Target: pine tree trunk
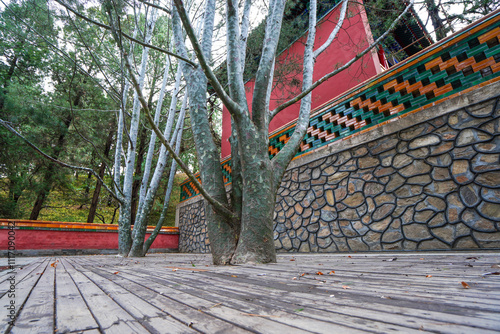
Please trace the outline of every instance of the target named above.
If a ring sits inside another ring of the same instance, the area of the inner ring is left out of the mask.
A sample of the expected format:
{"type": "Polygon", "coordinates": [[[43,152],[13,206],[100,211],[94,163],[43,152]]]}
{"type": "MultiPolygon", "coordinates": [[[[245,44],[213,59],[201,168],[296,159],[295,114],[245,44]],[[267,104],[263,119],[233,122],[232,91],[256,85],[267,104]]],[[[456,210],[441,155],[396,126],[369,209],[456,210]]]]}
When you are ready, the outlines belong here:
{"type": "MultiPolygon", "coordinates": [[[[37,193],[37,197],[30,215],[30,220],[37,220],[39,216],[40,212],[53,184],[54,180],[54,175],[56,167],[55,163],[50,163],[44,175],[43,185],[41,190],[37,193]]],[[[73,119],[71,114],[68,114],[63,122],[65,126],[60,134],[58,138],[56,147],[54,151],[53,158],[58,159],[61,152],[65,143],[65,139],[67,134],[67,131],[73,119]]]]}
{"type": "MultiPolygon", "coordinates": [[[[87,219],[87,223],[94,223],[95,216],[97,209],[100,195],[100,191],[102,186],[101,183],[97,182],[93,195],[87,219]]],[[[114,130],[111,130],[108,135],[105,146],[104,155],[105,158],[108,158],[110,152],[114,134],[114,130]]],[[[103,160],[99,169],[98,174],[101,179],[103,179],[105,173],[106,165],[103,160]]],[[[111,127],[114,128],[114,126],[111,127]]]]}

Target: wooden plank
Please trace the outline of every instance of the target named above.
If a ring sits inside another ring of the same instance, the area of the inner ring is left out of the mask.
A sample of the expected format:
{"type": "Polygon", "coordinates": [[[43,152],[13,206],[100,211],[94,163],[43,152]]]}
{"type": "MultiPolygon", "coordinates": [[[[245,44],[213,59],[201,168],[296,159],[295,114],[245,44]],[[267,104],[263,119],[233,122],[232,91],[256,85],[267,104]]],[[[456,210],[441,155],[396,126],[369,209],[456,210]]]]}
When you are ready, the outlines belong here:
{"type": "Polygon", "coordinates": [[[9,321],[3,321],[3,319],[8,319],[11,310],[6,307],[12,306],[11,301],[14,300],[15,304],[14,312],[16,317],[22,308],[33,288],[36,284],[40,278],[45,268],[48,264],[48,260],[42,260],[35,268],[27,273],[23,273],[22,277],[16,278],[15,294],[15,298],[11,298],[10,293],[4,295],[0,302],[0,319],[2,319],[0,322],[0,332],[6,332],[10,326],[9,321]]]}
{"type": "Polygon", "coordinates": [[[54,306],[55,288],[54,284],[55,276],[55,267],[57,264],[55,260],[51,260],[49,265],[47,265],[41,276],[32,290],[18,317],[15,322],[15,326],[11,329],[11,333],[24,333],[29,332],[43,334],[54,333],[54,306]]]}
{"type": "Polygon", "coordinates": [[[113,282],[119,285],[159,308],[170,316],[199,331],[207,333],[223,332],[224,333],[250,333],[248,331],[231,323],[227,322],[208,314],[200,312],[196,309],[169,297],[158,293],[146,286],[137,283],[127,279],[118,274],[113,274],[99,269],[95,269],[99,274],[105,277],[112,278],[113,282]]]}
{"type": "MultiPolygon", "coordinates": [[[[231,299],[236,299],[237,294],[242,293],[247,296],[252,295],[259,295],[264,296],[275,295],[264,303],[269,304],[276,304],[277,300],[287,303],[292,303],[298,300],[305,306],[344,313],[346,315],[353,316],[357,315],[363,318],[369,317],[372,320],[392,323],[394,325],[402,325],[409,322],[411,327],[418,329],[422,326],[436,330],[442,331],[443,322],[447,326],[444,331],[458,333],[467,333],[471,328],[467,326],[473,326],[477,319],[464,315],[456,315],[439,312],[433,312],[417,310],[417,313],[413,310],[406,312],[405,316],[401,316],[402,310],[393,308],[392,312],[387,312],[386,306],[379,304],[367,309],[365,303],[359,306],[359,301],[355,307],[335,303],[337,299],[330,299],[325,295],[298,293],[290,292],[285,295],[280,291],[268,290],[258,284],[251,284],[244,287],[237,280],[233,280],[229,286],[227,279],[211,276],[209,287],[205,288],[216,295],[223,293],[227,296],[231,296],[231,299]],[[423,318],[418,319],[414,319],[417,314],[423,318]],[[425,318],[432,318],[430,322],[425,318]],[[380,312],[381,308],[385,311],[380,312]]],[[[500,323],[498,319],[492,320],[483,319],[480,325],[481,328],[494,330],[497,329],[500,323]]],[[[199,281],[194,280],[182,273],[180,273],[179,278],[185,284],[199,286],[203,279],[199,281]]],[[[255,299],[261,303],[263,299],[255,299]]],[[[199,273],[203,274],[207,275],[209,273],[199,273]]]]}
{"type": "Polygon", "coordinates": [[[46,260],[43,258],[41,258],[37,261],[35,261],[24,267],[16,268],[12,271],[13,270],[6,270],[4,280],[0,284],[0,297],[1,299],[10,288],[10,283],[9,279],[14,274],[16,283],[20,282],[28,275],[34,270],[35,270],[46,260]]]}
{"type": "Polygon", "coordinates": [[[84,274],[91,280],[105,293],[137,320],[141,320],[143,325],[149,324],[149,327],[159,332],[168,327],[170,333],[189,333],[196,332],[186,325],[171,318],[160,309],[143,300],[115,283],[93,272],[89,271],[84,274]]]}
{"type": "Polygon", "coordinates": [[[110,298],[104,294],[102,290],[98,287],[84,275],[73,268],[66,260],[63,265],[75,283],[94,317],[99,325],[100,330],[105,333],[115,333],[119,334],[126,333],[146,333],[147,329],[144,327],[110,298]]]}
{"type": "Polygon", "coordinates": [[[201,312],[214,316],[229,322],[243,327],[247,329],[261,333],[279,333],[283,332],[304,333],[309,332],[283,323],[274,321],[275,314],[263,314],[259,317],[251,316],[242,317],[242,313],[251,314],[255,314],[256,310],[244,309],[245,310],[229,308],[223,304],[214,303],[206,299],[206,295],[200,295],[199,290],[193,294],[185,293],[169,286],[165,280],[153,276],[143,275],[138,275],[129,271],[122,270],[119,275],[126,278],[141,284],[147,285],[151,289],[158,293],[178,301],[182,301],[191,307],[197,309],[201,312]],[[161,284],[166,282],[167,285],[161,284]]]}
{"type": "Polygon", "coordinates": [[[93,317],[81,295],[76,285],[73,281],[63,265],[66,260],[60,259],[61,264],[56,269],[56,325],[57,333],[63,333],[84,331],[98,328],[98,324],[93,317]]]}

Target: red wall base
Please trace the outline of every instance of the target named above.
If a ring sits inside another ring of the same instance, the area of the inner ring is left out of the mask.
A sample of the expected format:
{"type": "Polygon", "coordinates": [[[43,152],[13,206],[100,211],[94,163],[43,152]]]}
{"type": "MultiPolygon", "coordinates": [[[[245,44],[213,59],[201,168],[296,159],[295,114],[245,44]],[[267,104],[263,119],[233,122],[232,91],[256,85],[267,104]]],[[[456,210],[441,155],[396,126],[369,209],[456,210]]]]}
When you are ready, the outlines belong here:
{"type": "MultiPolygon", "coordinates": [[[[29,230],[28,230],[15,230],[15,250],[43,249],[118,249],[118,232],[74,231],[29,230]]],[[[151,249],[178,249],[179,234],[159,234],[152,245],[151,249]]],[[[8,229],[0,229],[0,250],[8,250],[8,229]]]]}
{"type": "MultiPolygon", "coordinates": [[[[52,222],[32,221],[12,220],[0,219],[0,250],[22,251],[23,250],[118,250],[118,233],[116,225],[72,223],[52,222]]],[[[179,234],[177,228],[165,227],[160,231],[150,249],[167,250],[178,250],[179,234]]],[[[153,227],[151,227],[146,234],[146,238],[150,236],[153,227]]]]}

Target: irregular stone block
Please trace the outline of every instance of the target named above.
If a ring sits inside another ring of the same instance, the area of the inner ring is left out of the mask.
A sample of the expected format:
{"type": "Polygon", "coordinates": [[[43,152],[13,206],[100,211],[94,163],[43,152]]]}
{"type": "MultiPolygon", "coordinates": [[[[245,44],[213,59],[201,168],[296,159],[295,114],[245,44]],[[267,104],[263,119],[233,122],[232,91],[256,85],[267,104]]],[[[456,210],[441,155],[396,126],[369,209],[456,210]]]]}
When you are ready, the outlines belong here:
{"type": "Polygon", "coordinates": [[[479,212],[485,217],[494,221],[500,221],[500,204],[486,202],[482,202],[478,207],[478,212],[479,212]]]}
{"type": "Polygon", "coordinates": [[[452,158],[450,154],[448,153],[444,153],[444,154],[437,156],[432,156],[425,159],[426,162],[431,165],[437,167],[446,167],[450,166],[452,162],[452,158]]]}
{"type": "Polygon", "coordinates": [[[390,215],[394,210],[395,209],[395,205],[393,204],[384,204],[376,209],[372,215],[372,219],[375,221],[378,221],[383,219],[390,215]]]}
{"type": "Polygon", "coordinates": [[[471,171],[469,167],[469,162],[466,160],[455,160],[452,164],[451,169],[451,173],[453,178],[457,183],[462,184],[466,184],[472,182],[475,176],[471,171]]]}
{"type": "Polygon", "coordinates": [[[482,143],[474,145],[475,150],[482,153],[500,153],[500,136],[497,135],[492,141],[486,143],[482,143]]]}
{"type": "Polygon", "coordinates": [[[471,161],[472,171],[479,173],[498,170],[500,169],[500,154],[477,154],[471,161]]]}
{"type": "Polygon", "coordinates": [[[446,168],[434,167],[431,173],[431,176],[433,180],[437,181],[441,181],[450,180],[451,178],[448,168],[446,168]]]}
{"type": "Polygon", "coordinates": [[[368,245],[367,245],[363,242],[361,238],[357,237],[359,238],[348,238],[347,241],[349,246],[352,251],[368,251],[369,249],[368,245]]]}
{"type": "Polygon", "coordinates": [[[384,243],[393,243],[395,242],[403,239],[403,236],[400,230],[387,230],[387,231],[383,233],[381,241],[384,243]]]}
{"type": "MultiPolygon", "coordinates": [[[[384,190],[384,186],[379,183],[373,182],[366,182],[364,186],[364,187],[363,191],[366,196],[375,196],[379,194],[384,190]]],[[[398,180],[394,182],[401,182],[400,185],[404,182],[403,178],[396,174],[392,176],[398,180]]],[[[389,187],[389,183],[388,185],[385,187],[389,187]]]]}
{"type": "Polygon", "coordinates": [[[469,236],[462,238],[455,242],[454,248],[459,249],[475,249],[480,247],[476,244],[476,243],[472,237],[469,236]]]}
{"type": "Polygon", "coordinates": [[[410,156],[406,154],[398,154],[395,156],[394,157],[392,166],[397,169],[399,169],[408,165],[412,163],[414,159],[410,156]]]}
{"type": "Polygon", "coordinates": [[[388,184],[387,182],[386,189],[387,192],[392,192],[400,187],[405,183],[406,179],[400,175],[399,174],[395,174],[391,176],[391,179],[388,184]]]}
{"type": "Polygon", "coordinates": [[[443,242],[436,239],[432,239],[434,240],[426,240],[419,243],[418,248],[420,250],[439,250],[450,249],[450,246],[443,242]]]}
{"type": "Polygon", "coordinates": [[[500,203],[500,189],[495,189],[481,188],[481,197],[485,200],[489,202],[500,203]]]}
{"type": "Polygon", "coordinates": [[[475,210],[471,209],[466,209],[462,214],[462,222],[472,229],[477,231],[484,232],[492,232],[496,231],[495,224],[491,221],[480,216],[475,210]]]}
{"type": "Polygon", "coordinates": [[[441,141],[440,137],[434,134],[430,134],[425,136],[413,139],[409,144],[409,148],[413,150],[423,147],[426,147],[436,145],[440,143],[441,141]]]}
{"type": "Polygon", "coordinates": [[[355,208],[358,207],[365,202],[365,198],[362,192],[357,192],[353,194],[346,197],[342,202],[345,205],[351,208],[355,208]]]}
{"type": "Polygon", "coordinates": [[[464,186],[460,187],[459,193],[461,199],[465,206],[470,207],[474,207],[479,204],[479,203],[481,199],[479,195],[479,191],[480,189],[477,185],[473,184],[471,184],[464,186]]]}
{"type": "Polygon", "coordinates": [[[430,184],[424,188],[425,193],[431,195],[435,196],[444,197],[458,188],[458,185],[452,181],[444,181],[442,182],[435,182],[430,184]]]}
{"type": "Polygon", "coordinates": [[[488,172],[478,175],[475,180],[475,183],[485,187],[492,188],[497,188],[499,187],[500,179],[500,171],[495,171],[493,172],[488,172]]]}
{"type": "Polygon", "coordinates": [[[403,226],[403,232],[406,238],[417,242],[428,239],[432,238],[432,237],[426,224],[409,224],[403,226]]]}
{"type": "Polygon", "coordinates": [[[423,161],[425,160],[415,160],[413,163],[399,170],[399,174],[403,176],[404,177],[410,177],[425,174],[430,172],[431,168],[428,164],[423,161]]]}
{"type": "Polygon", "coordinates": [[[489,140],[493,137],[491,135],[483,131],[475,129],[468,128],[461,131],[457,137],[456,142],[456,146],[459,147],[475,144],[482,142],[484,142],[489,140]]]}
{"type": "Polygon", "coordinates": [[[478,242],[480,247],[483,248],[500,248],[500,232],[490,233],[485,233],[473,231],[473,233],[472,231],[474,237],[478,242]]]}
{"type": "Polygon", "coordinates": [[[473,117],[466,113],[465,110],[462,109],[458,111],[449,115],[448,122],[451,127],[458,130],[473,127],[475,127],[483,122],[484,122],[484,120],[473,117]]]}
{"type": "Polygon", "coordinates": [[[360,169],[364,169],[373,167],[378,166],[380,162],[379,161],[377,158],[369,156],[365,157],[363,157],[358,159],[358,165],[360,169]]]}

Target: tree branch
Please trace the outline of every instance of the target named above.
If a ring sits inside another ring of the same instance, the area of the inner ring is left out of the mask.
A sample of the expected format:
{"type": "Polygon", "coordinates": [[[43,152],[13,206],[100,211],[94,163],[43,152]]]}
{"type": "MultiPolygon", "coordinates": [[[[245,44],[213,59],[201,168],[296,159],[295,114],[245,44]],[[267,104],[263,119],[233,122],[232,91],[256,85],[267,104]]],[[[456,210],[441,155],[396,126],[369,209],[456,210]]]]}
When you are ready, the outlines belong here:
{"type": "Polygon", "coordinates": [[[201,47],[185,10],[182,0],[173,0],[177,10],[177,12],[183,24],[185,30],[190,40],[201,67],[207,78],[221,100],[233,117],[241,117],[242,113],[238,104],[229,97],[211,69],[204,55],[201,47]]]}
{"type": "Polygon", "coordinates": [[[139,86],[139,84],[134,74],[126,53],[124,54],[125,63],[131,78],[130,78],[137,94],[140,102],[145,112],[148,122],[162,143],[182,169],[188,176],[191,181],[200,192],[200,193],[213,207],[217,211],[221,214],[230,219],[233,219],[237,218],[232,211],[209,195],[189,169],[175,152],[170,145],[159,128],[155,124],[146,101],[143,96],[139,86]]]}
{"type": "Polygon", "coordinates": [[[299,101],[321,84],[330,78],[350,67],[352,64],[361,58],[376,46],[394,29],[396,25],[412,6],[415,0],[410,0],[410,3],[405,9],[391,25],[387,31],[383,34],[375,41],[368,47],[345,64],[341,67],[327,74],[312,84],[310,88],[302,92],[295,97],[279,106],[271,112],[271,118],[286,108],[294,104],[299,101]]]}
{"type": "MultiPolygon", "coordinates": [[[[177,58],[189,64],[194,67],[198,66],[193,62],[188,59],[176,54],[164,49],[151,44],[145,43],[131,36],[120,30],[120,34],[126,38],[138,44],[169,55],[177,58]]],[[[76,11],[70,7],[59,0],[54,0],[58,3],[73,13],[77,16],[84,20],[107,30],[113,31],[112,27],[109,26],[95,20],[91,19],[84,15],[76,11]]]]}
{"type": "Polygon", "coordinates": [[[325,43],[318,48],[318,49],[314,51],[314,58],[316,58],[329,47],[337,35],[341,28],[343,24],[343,22],[346,16],[346,13],[349,0],[343,0],[341,11],[338,22],[325,43]]]}
{"type": "Polygon", "coordinates": [[[123,204],[122,197],[118,195],[109,188],[95,171],[92,169],[84,167],[74,166],[65,163],[52,157],[45,153],[32,143],[26,138],[9,125],[5,120],[0,119],[0,124],[6,128],[9,131],[22,139],[29,146],[33,149],[38,153],[47,159],[63,167],[72,169],[85,171],[90,173],[95,176],[98,180],[105,188],[111,195],[114,198],[120,203],[123,204]]]}

